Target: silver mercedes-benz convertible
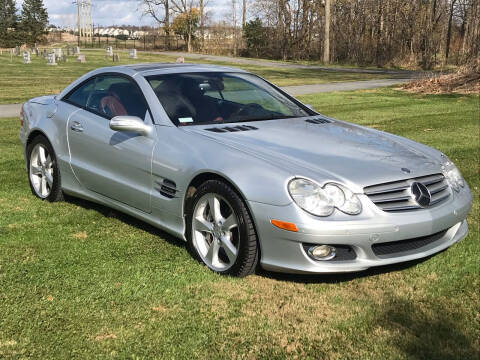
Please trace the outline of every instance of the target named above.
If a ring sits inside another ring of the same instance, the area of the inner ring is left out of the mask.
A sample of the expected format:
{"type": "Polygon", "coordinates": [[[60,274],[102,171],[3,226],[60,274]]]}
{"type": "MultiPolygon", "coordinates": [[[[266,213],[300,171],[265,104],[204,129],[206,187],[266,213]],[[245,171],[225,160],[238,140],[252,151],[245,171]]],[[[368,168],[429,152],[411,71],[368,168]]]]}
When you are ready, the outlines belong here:
{"type": "Polygon", "coordinates": [[[466,218],[472,204],[471,192],[455,165],[441,152],[401,137],[327,117],[316,112],[268,82],[248,72],[225,67],[187,64],[137,64],[95,70],[75,81],[58,95],[35,98],[25,103],[22,108],[20,138],[24,148],[28,177],[33,194],[48,201],[59,201],[67,194],[97,202],[134,216],[185,240],[193,256],[215,272],[244,277],[260,266],[268,270],[299,273],[330,273],[349,272],[426,257],[445,249],[467,235],[466,218]]]}

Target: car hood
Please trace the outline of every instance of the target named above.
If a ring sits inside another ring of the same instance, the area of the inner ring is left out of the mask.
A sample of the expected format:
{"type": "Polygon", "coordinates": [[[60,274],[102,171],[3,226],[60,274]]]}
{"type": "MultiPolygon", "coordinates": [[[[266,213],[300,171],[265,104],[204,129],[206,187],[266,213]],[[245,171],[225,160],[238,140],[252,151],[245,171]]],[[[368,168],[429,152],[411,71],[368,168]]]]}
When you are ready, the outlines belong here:
{"type": "Polygon", "coordinates": [[[355,191],[361,192],[365,186],[441,172],[441,165],[436,151],[407,139],[365,127],[327,118],[328,123],[312,123],[300,118],[233,124],[185,127],[184,129],[197,133],[254,156],[259,157],[289,172],[294,176],[305,176],[320,182],[339,181],[350,187],[355,191]],[[232,128],[245,125],[254,127],[254,129],[239,131],[222,131],[226,127],[232,128]],[[223,132],[216,132],[211,129],[218,129],[223,132]]]}

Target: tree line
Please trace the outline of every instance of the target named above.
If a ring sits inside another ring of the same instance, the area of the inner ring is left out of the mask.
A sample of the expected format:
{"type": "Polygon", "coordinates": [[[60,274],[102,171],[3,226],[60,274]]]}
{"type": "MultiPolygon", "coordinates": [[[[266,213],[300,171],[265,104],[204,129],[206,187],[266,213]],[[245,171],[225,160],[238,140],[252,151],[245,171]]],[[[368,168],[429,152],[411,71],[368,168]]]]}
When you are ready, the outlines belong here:
{"type": "Polygon", "coordinates": [[[41,40],[45,34],[45,30],[48,24],[48,14],[42,0],[24,0],[20,14],[18,12],[16,5],[15,0],[0,0],[0,47],[9,48],[26,43],[32,45],[41,40]]]}
{"type": "MultiPolygon", "coordinates": [[[[282,59],[299,59],[381,66],[417,66],[427,69],[448,63],[463,64],[480,55],[480,0],[225,0],[231,3],[230,25],[233,30],[232,53],[236,54],[238,48],[244,55],[282,59]]],[[[146,10],[167,32],[173,29],[185,35],[189,52],[194,46],[201,51],[205,28],[212,24],[205,9],[209,0],[141,0],[146,10]]]]}
{"type": "Polygon", "coordinates": [[[252,5],[252,11],[258,17],[253,25],[257,28],[251,35],[246,34],[247,46],[263,56],[270,56],[285,59],[323,59],[325,63],[330,61],[384,66],[389,65],[413,65],[427,69],[446,63],[460,64],[479,56],[480,48],[480,9],[479,0],[329,0],[323,1],[301,0],[257,0],[252,5]]]}

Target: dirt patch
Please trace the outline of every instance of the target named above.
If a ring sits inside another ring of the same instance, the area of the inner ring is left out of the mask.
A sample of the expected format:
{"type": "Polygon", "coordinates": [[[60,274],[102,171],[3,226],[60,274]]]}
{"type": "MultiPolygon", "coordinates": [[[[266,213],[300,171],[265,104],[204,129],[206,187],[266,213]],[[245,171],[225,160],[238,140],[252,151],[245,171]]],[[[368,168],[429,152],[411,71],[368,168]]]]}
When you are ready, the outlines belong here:
{"type": "Polygon", "coordinates": [[[456,73],[441,75],[437,75],[424,79],[412,81],[405,84],[400,88],[412,93],[435,94],[455,93],[462,94],[480,94],[480,58],[470,63],[470,64],[460,67],[456,73]]]}
{"type": "Polygon", "coordinates": [[[72,235],[72,237],[76,239],[85,240],[88,236],[86,232],[84,231],[80,232],[79,232],[72,235]]]}
{"type": "Polygon", "coordinates": [[[102,334],[95,337],[95,340],[98,341],[102,341],[110,339],[115,339],[118,337],[114,334],[113,333],[109,334],[102,334]]]}

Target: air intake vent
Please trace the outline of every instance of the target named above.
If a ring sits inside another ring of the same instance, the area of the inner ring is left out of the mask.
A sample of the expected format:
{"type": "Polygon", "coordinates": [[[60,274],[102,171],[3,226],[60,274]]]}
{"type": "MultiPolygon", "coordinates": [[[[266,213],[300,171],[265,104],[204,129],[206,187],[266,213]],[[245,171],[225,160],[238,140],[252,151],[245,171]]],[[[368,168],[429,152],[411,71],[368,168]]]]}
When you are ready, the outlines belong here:
{"type": "Polygon", "coordinates": [[[312,118],[314,119],[309,119],[305,120],[306,122],[314,124],[324,124],[331,123],[332,121],[322,118],[312,118]]]}
{"type": "Polygon", "coordinates": [[[172,198],[176,197],[178,190],[177,190],[175,182],[172,181],[167,179],[162,179],[164,180],[158,180],[156,181],[157,187],[155,187],[160,193],[162,195],[168,198],[172,198]]]}
{"type": "Polygon", "coordinates": [[[392,242],[379,243],[372,245],[372,249],[376,256],[380,257],[384,257],[401,256],[405,252],[420,249],[437,241],[443,238],[448,230],[448,229],[431,235],[410,239],[392,242]]]}
{"type": "Polygon", "coordinates": [[[212,128],[207,128],[206,130],[213,132],[219,133],[234,132],[244,131],[255,130],[259,130],[256,127],[248,125],[240,125],[238,126],[216,127],[212,128]]]}
{"type": "Polygon", "coordinates": [[[441,173],[417,178],[392,182],[371,186],[364,188],[364,192],[375,205],[384,211],[390,212],[397,211],[405,211],[419,209],[423,208],[416,201],[411,189],[413,183],[417,182],[423,184],[428,190],[428,195],[430,199],[428,207],[441,203],[449,198],[450,194],[450,190],[445,178],[441,173]]]}

